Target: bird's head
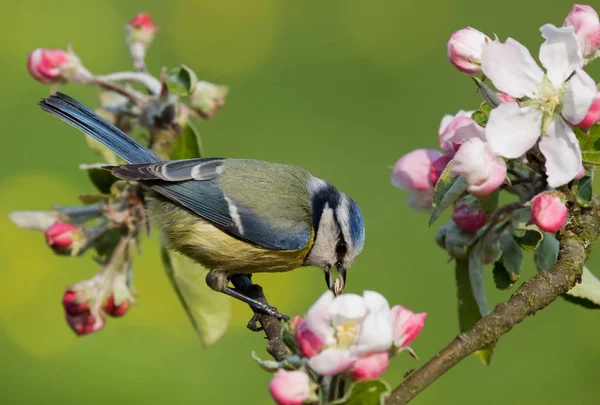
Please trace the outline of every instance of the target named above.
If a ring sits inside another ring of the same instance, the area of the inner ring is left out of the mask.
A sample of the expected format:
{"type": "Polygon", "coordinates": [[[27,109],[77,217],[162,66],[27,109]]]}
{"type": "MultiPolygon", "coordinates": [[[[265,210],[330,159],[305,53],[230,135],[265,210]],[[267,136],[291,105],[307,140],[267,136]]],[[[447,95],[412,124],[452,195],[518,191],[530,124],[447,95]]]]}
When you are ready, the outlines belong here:
{"type": "Polygon", "coordinates": [[[357,203],[350,197],[340,192],[334,187],[320,179],[313,179],[310,190],[312,201],[312,220],[315,233],[315,240],[313,246],[306,259],[304,264],[318,266],[324,269],[327,286],[337,295],[342,291],[346,283],[347,270],[354,262],[363,249],[365,237],[364,221],[357,203]],[[336,281],[334,270],[338,272],[340,279],[336,281]]]}

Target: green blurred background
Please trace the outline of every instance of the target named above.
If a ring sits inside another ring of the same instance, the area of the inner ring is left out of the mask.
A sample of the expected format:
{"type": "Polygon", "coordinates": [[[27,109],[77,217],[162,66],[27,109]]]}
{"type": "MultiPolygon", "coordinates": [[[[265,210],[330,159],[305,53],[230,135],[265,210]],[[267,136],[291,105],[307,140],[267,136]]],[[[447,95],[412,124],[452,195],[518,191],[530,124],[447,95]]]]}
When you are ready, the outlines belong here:
{"type": "MultiPolygon", "coordinates": [[[[77,170],[78,163],[98,161],[75,130],[39,111],[36,100],[48,94],[48,88],[30,79],[25,68],[27,53],[35,47],[65,47],[70,41],[86,66],[96,74],[131,69],[122,27],[138,11],[148,11],[162,28],[147,57],[150,70],[156,74],[162,66],[190,65],[202,79],[231,86],[227,104],[214,119],[201,125],[205,148],[210,155],[255,158],[301,165],[355,197],[364,212],[368,237],[364,252],[349,274],[348,291],[378,290],[392,302],[430,313],[424,330],[413,346],[421,358],[418,362],[405,355],[395,358],[385,377],[394,386],[410,368],[416,368],[450,341],[457,332],[453,269],[445,254],[433,241],[436,229],[427,227],[427,217],[406,207],[407,196],[389,183],[390,167],[405,152],[420,147],[437,148],[437,130],[442,114],[475,108],[480,101],[470,80],[447,63],[444,45],[452,31],[470,25],[499,38],[515,37],[529,47],[535,56],[542,41],[537,28],[548,21],[560,25],[573,3],[566,1],[386,1],[283,1],[277,0],[39,2],[25,0],[3,3],[0,22],[2,64],[0,114],[0,185],[0,404],[168,404],[227,403],[268,404],[268,374],[260,371],[249,355],[253,349],[265,357],[263,336],[244,329],[251,312],[246,306],[235,304],[231,328],[222,340],[209,349],[202,348],[161,268],[156,238],[144,242],[144,255],[136,261],[136,282],[140,302],[124,319],[110,320],[103,332],[77,339],[65,323],[60,303],[64,286],[91,276],[98,269],[91,259],[56,258],[44,244],[42,234],[18,229],[6,217],[14,209],[48,209],[53,203],[76,204],[76,195],[93,190],[84,173],[77,170]]],[[[559,301],[517,327],[500,342],[490,367],[483,367],[474,357],[465,360],[413,401],[417,404],[459,403],[520,404],[598,403],[600,388],[598,378],[600,314],[559,301]]],[[[287,314],[302,313],[324,290],[322,274],[315,268],[256,279],[266,290],[271,302],[287,314]]],[[[62,89],[92,106],[97,106],[94,90],[73,86],[62,89]]],[[[496,292],[488,276],[490,301],[506,300],[511,292],[496,292]]],[[[589,263],[592,270],[600,267],[597,253],[589,263]]],[[[529,263],[523,277],[529,277],[535,272],[529,263]]],[[[589,72],[599,78],[599,62],[589,72]]]]}

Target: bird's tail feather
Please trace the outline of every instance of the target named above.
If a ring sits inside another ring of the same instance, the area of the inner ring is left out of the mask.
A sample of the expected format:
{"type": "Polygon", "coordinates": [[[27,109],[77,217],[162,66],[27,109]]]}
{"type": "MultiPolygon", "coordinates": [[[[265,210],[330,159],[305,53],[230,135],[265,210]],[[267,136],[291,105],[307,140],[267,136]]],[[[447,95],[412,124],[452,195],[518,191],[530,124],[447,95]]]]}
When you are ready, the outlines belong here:
{"type": "Polygon", "coordinates": [[[55,116],[71,125],[100,142],[129,163],[145,163],[158,162],[162,160],[155,154],[91,110],[72,98],[64,94],[57,92],[57,93],[41,100],[39,104],[43,110],[55,116]]]}

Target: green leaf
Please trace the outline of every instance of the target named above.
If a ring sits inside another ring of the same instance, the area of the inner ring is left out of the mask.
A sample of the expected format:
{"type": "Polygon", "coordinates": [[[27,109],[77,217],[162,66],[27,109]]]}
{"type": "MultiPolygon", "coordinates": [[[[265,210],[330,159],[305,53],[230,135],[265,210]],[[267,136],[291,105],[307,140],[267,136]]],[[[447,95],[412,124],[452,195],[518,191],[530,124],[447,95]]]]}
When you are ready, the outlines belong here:
{"type": "Polygon", "coordinates": [[[581,283],[576,285],[563,296],[566,300],[580,305],[589,309],[600,309],[600,281],[585,265],[583,268],[581,283]]]}
{"type": "Polygon", "coordinates": [[[171,160],[198,158],[202,156],[202,150],[199,132],[193,124],[193,123],[187,120],[180,136],[176,138],[173,144],[173,149],[171,155],[171,160]]]}
{"type": "Polygon", "coordinates": [[[503,253],[502,258],[502,262],[506,271],[507,272],[512,283],[516,282],[519,278],[523,261],[523,251],[520,246],[512,235],[508,233],[504,233],[500,239],[500,245],[503,253]]]}
{"type": "Polygon", "coordinates": [[[328,403],[331,405],[382,405],[391,390],[390,386],[382,380],[367,380],[365,381],[358,381],[353,383],[344,397],[338,400],[328,403]]]}
{"type": "Polygon", "coordinates": [[[111,174],[110,171],[104,169],[93,167],[89,167],[84,170],[87,170],[88,176],[93,185],[94,185],[101,194],[111,194],[111,187],[118,179],[111,174]]]}
{"type": "Polygon", "coordinates": [[[505,290],[510,288],[513,286],[513,282],[509,273],[506,269],[503,263],[503,258],[502,258],[494,263],[493,274],[493,279],[496,287],[500,290],[505,290]]]}
{"type": "MultiPolygon", "coordinates": [[[[458,312],[460,331],[462,333],[469,331],[477,321],[481,319],[482,315],[475,300],[471,285],[469,274],[470,265],[468,260],[456,260],[456,265],[455,272],[457,288],[458,312]]],[[[495,345],[490,345],[474,353],[484,365],[489,365],[495,345]]]]}
{"type": "Polygon", "coordinates": [[[484,99],[491,107],[491,108],[495,108],[501,104],[502,104],[502,100],[498,96],[491,88],[480,79],[476,77],[472,76],[473,81],[475,82],[480,92],[484,99]]]}
{"type": "Polygon", "coordinates": [[[471,117],[477,124],[483,127],[486,125],[488,120],[491,109],[490,105],[485,102],[481,104],[480,108],[473,113],[471,117]]]}
{"type": "Polygon", "coordinates": [[[587,164],[600,165],[600,123],[597,123],[588,130],[587,133],[575,127],[573,129],[579,141],[583,163],[587,164]]]}
{"type": "Polygon", "coordinates": [[[94,244],[94,248],[98,256],[99,262],[106,263],[112,255],[116,247],[120,240],[121,236],[121,229],[115,228],[110,230],[101,236],[99,238],[94,244]]]}
{"type": "Polygon", "coordinates": [[[531,207],[521,208],[516,210],[512,213],[511,220],[511,227],[513,231],[530,229],[528,228],[532,227],[528,224],[531,216],[531,207]]]}
{"type": "Polygon", "coordinates": [[[486,296],[484,282],[484,275],[483,271],[484,267],[484,243],[480,240],[475,245],[470,248],[468,272],[474,299],[478,307],[480,315],[484,316],[489,313],[489,309],[486,296]]]}
{"type": "Polygon", "coordinates": [[[587,175],[578,181],[577,197],[577,201],[580,206],[587,207],[591,205],[592,197],[593,193],[592,192],[592,188],[593,178],[591,175],[587,175]]]}
{"type": "Polygon", "coordinates": [[[515,242],[524,250],[528,251],[532,251],[536,249],[542,241],[543,237],[543,233],[537,229],[533,230],[526,230],[522,236],[514,236],[515,242]]]}
{"type": "Polygon", "coordinates": [[[178,68],[174,68],[168,73],[166,75],[167,86],[172,93],[178,96],[187,96],[193,93],[196,87],[198,80],[194,71],[185,65],[183,64],[178,68]]]}
{"type": "Polygon", "coordinates": [[[539,246],[535,250],[535,263],[539,270],[550,270],[556,262],[558,257],[559,251],[559,242],[552,233],[544,233],[543,239],[539,246]]]}
{"type": "Polygon", "coordinates": [[[461,197],[466,190],[468,185],[465,178],[461,176],[455,176],[450,173],[452,166],[452,162],[449,162],[435,186],[432,202],[432,211],[429,222],[429,226],[431,226],[443,211],[461,197]]]}
{"type": "Polygon", "coordinates": [[[206,284],[205,279],[206,271],[202,266],[183,256],[169,251],[163,246],[161,252],[164,266],[167,274],[179,298],[203,344],[208,346],[218,341],[227,329],[231,316],[230,302],[227,296],[211,290],[206,284]]]}

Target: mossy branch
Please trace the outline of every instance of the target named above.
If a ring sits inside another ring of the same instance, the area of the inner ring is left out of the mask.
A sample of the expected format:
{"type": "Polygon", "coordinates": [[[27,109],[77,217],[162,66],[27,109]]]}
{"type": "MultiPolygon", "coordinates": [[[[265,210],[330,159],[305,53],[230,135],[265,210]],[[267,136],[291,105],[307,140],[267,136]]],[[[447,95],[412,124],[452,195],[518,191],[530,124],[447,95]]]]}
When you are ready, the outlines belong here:
{"type": "Polygon", "coordinates": [[[590,208],[579,208],[569,190],[563,190],[569,197],[569,218],[557,237],[560,242],[560,251],[558,260],[551,270],[538,272],[535,276],[521,285],[506,303],[499,303],[492,312],[477,322],[470,331],[460,334],[448,345],[394,389],[386,401],[385,405],[397,405],[406,404],[446,372],[471,354],[497,341],[525,318],[544,308],[581,281],[582,268],[588,257],[592,246],[600,236],[600,202],[596,196],[590,208]]]}

